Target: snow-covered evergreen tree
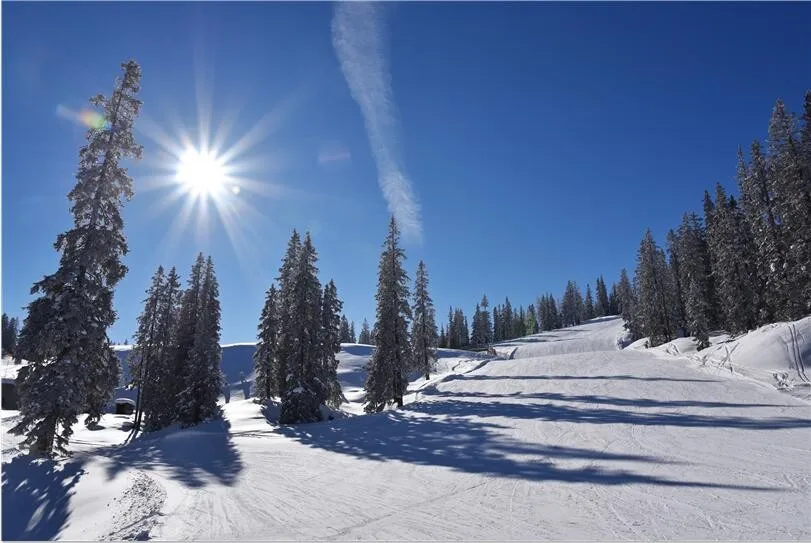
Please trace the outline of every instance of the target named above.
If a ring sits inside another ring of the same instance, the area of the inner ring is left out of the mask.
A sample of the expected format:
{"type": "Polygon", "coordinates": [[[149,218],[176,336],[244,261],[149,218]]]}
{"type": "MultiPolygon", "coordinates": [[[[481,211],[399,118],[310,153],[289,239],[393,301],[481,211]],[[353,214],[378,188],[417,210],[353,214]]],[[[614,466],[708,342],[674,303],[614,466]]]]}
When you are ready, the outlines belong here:
{"type": "Polygon", "coordinates": [[[317,275],[317,255],[309,233],[306,234],[296,259],[289,297],[285,293],[287,289],[282,288],[282,298],[289,298],[287,320],[282,326],[282,337],[286,337],[290,347],[285,350],[287,371],[286,384],[282,399],[280,423],[287,424],[321,421],[320,406],[323,400],[323,384],[317,383],[320,350],[322,291],[317,275]]]}
{"type": "Polygon", "coordinates": [[[266,292],[264,305],[261,314],[258,329],[256,349],[253,355],[255,374],[255,395],[259,401],[265,403],[273,397],[280,395],[278,346],[280,331],[280,317],[279,294],[274,283],[266,292]]]}
{"type": "Polygon", "coordinates": [[[369,413],[382,411],[386,405],[393,403],[401,408],[407,385],[407,372],[412,363],[412,355],[408,327],[410,316],[408,278],[403,265],[405,254],[399,244],[400,231],[393,216],[390,221],[388,233],[380,259],[378,287],[376,295],[377,306],[376,317],[376,348],[368,366],[368,372],[365,388],[367,393],[365,411],[369,413]]]}
{"type": "Polygon", "coordinates": [[[787,111],[782,100],[777,100],[769,123],[766,164],[766,175],[769,187],[774,192],[775,210],[780,219],[785,253],[783,268],[775,268],[770,275],[785,283],[776,317],[782,319],[796,319],[805,314],[807,306],[805,295],[811,283],[811,221],[811,183],[804,175],[804,161],[801,154],[802,133],[797,139],[794,116],[787,111]]]}
{"type": "Polygon", "coordinates": [[[31,304],[19,338],[21,349],[32,364],[18,376],[21,421],[11,430],[16,434],[26,434],[24,444],[43,454],[64,453],[79,413],[89,408],[91,421],[100,415],[100,405],[109,401],[121,368],[105,331],[116,319],[112,305],[114,287],[128,271],[121,259],[128,251],[120,212],[124,201],[132,197],[132,180],[120,161],[141,156],[142,148],[135,142],[132,127],[142,105],[136,94],[140,91],[141,69],[135,61],[129,61],[121,65],[124,74],[117,80],[111,97],[97,95],[90,100],[91,106],[102,109],[105,124],[92,126],[87,133],[87,144],[81,149],[76,184],[67,197],[72,203],[73,227],[56,238],[55,249],[61,253],[58,270],[34,284],[31,294],[42,293],[31,304]]]}
{"type": "Polygon", "coordinates": [[[277,343],[277,362],[276,366],[277,374],[275,380],[280,398],[285,395],[288,385],[288,362],[294,356],[296,347],[295,343],[294,326],[296,317],[295,308],[296,301],[294,292],[295,286],[296,268],[302,247],[299,233],[294,229],[289,240],[279,271],[279,275],[277,279],[278,287],[278,305],[279,333],[277,343]]]}
{"type": "Polygon", "coordinates": [[[218,416],[221,412],[217,402],[222,387],[220,334],[221,328],[220,323],[221,313],[219,299],[219,289],[211,256],[205,261],[198,298],[193,340],[186,366],[188,372],[183,380],[183,388],[178,399],[178,418],[184,426],[191,426],[218,416]]]}
{"type": "Polygon", "coordinates": [[[159,321],[161,317],[161,298],[166,288],[166,278],[163,266],[159,266],[152,278],[150,286],[146,292],[147,297],[144,301],[144,308],[137,320],[138,326],[135,336],[135,345],[130,354],[127,361],[129,366],[131,383],[138,387],[134,423],[136,428],[140,427],[143,412],[142,395],[144,384],[148,378],[147,373],[150,369],[150,365],[155,363],[158,356],[158,348],[156,335],[159,321]]]}
{"type": "Polygon", "coordinates": [[[6,313],[2,313],[2,337],[0,337],[0,342],[2,342],[2,353],[11,356],[15,356],[16,345],[18,333],[18,324],[16,318],[9,318],[6,313]]]}
{"type": "Polygon", "coordinates": [[[528,334],[535,334],[539,332],[538,323],[538,319],[536,310],[534,305],[530,304],[527,309],[526,316],[526,329],[528,334]]]}
{"type": "Polygon", "coordinates": [[[673,300],[673,306],[671,310],[673,317],[672,328],[674,336],[681,337],[686,334],[687,326],[687,319],[685,305],[687,299],[689,284],[682,282],[682,273],[683,259],[687,258],[687,255],[683,254],[677,233],[673,229],[669,229],[667,236],[667,243],[669,258],[668,265],[673,287],[669,298],[673,300]]]}
{"type": "Polygon", "coordinates": [[[357,343],[357,338],[356,334],[354,321],[351,321],[350,326],[350,330],[349,343],[357,343]]]}
{"type": "Polygon", "coordinates": [[[683,256],[679,268],[680,284],[685,290],[685,312],[687,332],[698,341],[699,349],[703,349],[709,345],[708,333],[711,325],[715,323],[717,313],[714,309],[714,295],[709,256],[706,240],[706,234],[699,218],[695,213],[685,214],[677,235],[678,252],[683,256]]]}
{"type": "Polygon", "coordinates": [[[651,346],[656,346],[674,338],[674,326],[675,286],[663,250],[658,247],[649,228],[640,245],[638,256],[638,263],[634,279],[637,296],[638,313],[642,335],[650,338],[651,346]]]}
{"type": "Polygon", "coordinates": [[[757,276],[754,264],[753,245],[742,214],[734,198],[728,197],[719,183],[716,187],[716,202],[708,201],[709,195],[705,196],[705,214],[707,214],[707,237],[713,275],[720,304],[724,314],[724,327],[732,333],[744,332],[755,327],[758,321],[756,300],[757,276]]]}
{"type": "Polygon", "coordinates": [[[358,343],[361,344],[369,345],[373,344],[371,334],[369,327],[368,321],[364,318],[361,328],[361,331],[358,337],[358,343]]]}
{"type": "Polygon", "coordinates": [[[616,295],[618,302],[618,308],[622,317],[625,322],[625,327],[630,333],[633,341],[643,337],[642,324],[639,317],[637,306],[637,298],[633,286],[632,286],[625,268],[623,268],[620,273],[619,281],[616,286],[616,295]]]}
{"type": "Polygon", "coordinates": [[[596,293],[597,301],[596,308],[597,316],[604,316],[612,314],[609,300],[609,296],[602,274],[597,280],[596,285],[596,293]]]}
{"type": "Polygon", "coordinates": [[[176,420],[177,412],[175,391],[180,389],[178,382],[182,377],[174,372],[175,362],[175,334],[179,316],[181,299],[183,295],[179,278],[174,266],[166,276],[162,284],[155,311],[156,318],[152,321],[154,328],[150,330],[151,342],[150,357],[141,380],[139,391],[143,424],[145,431],[151,431],[166,427],[176,420]]]}
{"type": "Polygon", "coordinates": [[[414,367],[428,378],[433,364],[437,357],[437,346],[438,340],[434,305],[428,289],[428,276],[424,262],[421,260],[418,265],[415,280],[412,329],[411,333],[414,367]]]}
{"type": "Polygon", "coordinates": [[[332,279],[324,288],[322,299],[319,351],[315,380],[319,398],[319,402],[334,408],[338,408],[345,400],[337,375],[338,360],[335,355],[341,351],[340,327],[342,303],[337,294],[337,289],[332,279]]]}
{"type": "Polygon", "coordinates": [[[586,295],[584,302],[584,317],[586,320],[594,318],[596,315],[594,301],[591,289],[590,284],[587,283],[586,295]]]}
{"type": "Polygon", "coordinates": [[[354,343],[350,329],[349,322],[345,315],[341,315],[340,322],[340,343],[354,343]]]}

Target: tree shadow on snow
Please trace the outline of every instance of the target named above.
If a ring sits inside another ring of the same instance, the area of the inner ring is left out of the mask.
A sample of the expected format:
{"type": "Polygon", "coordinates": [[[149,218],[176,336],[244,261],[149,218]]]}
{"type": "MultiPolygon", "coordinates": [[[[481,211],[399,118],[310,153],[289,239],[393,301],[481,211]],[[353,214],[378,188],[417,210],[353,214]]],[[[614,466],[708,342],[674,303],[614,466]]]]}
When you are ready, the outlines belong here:
{"type": "Polygon", "coordinates": [[[40,459],[23,454],[2,465],[2,540],[49,540],[57,538],[70,517],[69,503],[74,492],[73,488],[84,473],[82,462],[75,460],[57,461],[40,459]]]}
{"type": "MultiPolygon", "coordinates": [[[[546,445],[512,440],[498,431],[509,428],[497,424],[473,420],[465,415],[477,416],[481,413],[464,411],[463,406],[445,406],[446,402],[412,404],[408,411],[393,411],[327,424],[309,425],[305,428],[283,427],[277,429],[281,434],[308,446],[366,459],[381,461],[393,460],[422,465],[446,467],[456,471],[536,481],[554,481],[603,485],[647,484],[674,487],[692,487],[722,489],[779,490],[774,488],[718,484],[707,482],[671,480],[621,469],[609,469],[595,465],[621,461],[662,464],[668,462],[657,457],[629,454],[619,454],[589,449],[546,445]],[[555,463],[567,460],[580,460],[588,462],[584,467],[560,467],[555,463]]],[[[510,416],[510,405],[500,407],[502,416],[510,416]]]]}
{"type": "Polygon", "coordinates": [[[683,379],[679,378],[659,377],[654,376],[644,377],[629,375],[585,375],[581,376],[577,375],[526,375],[522,376],[504,375],[451,375],[445,378],[442,382],[447,382],[457,380],[474,380],[478,381],[501,380],[548,380],[552,381],[557,380],[631,380],[659,382],[722,382],[714,379],[688,378],[683,379]]]}
{"type": "Polygon", "coordinates": [[[519,397],[523,399],[538,399],[550,401],[559,401],[592,404],[600,404],[629,407],[652,408],[686,408],[690,407],[705,408],[738,408],[769,407],[788,408],[783,404],[741,403],[736,403],[696,400],[658,400],[647,398],[626,398],[592,395],[571,395],[549,392],[529,393],[517,392],[506,394],[479,392],[460,392],[440,391],[433,387],[428,387],[420,391],[424,395],[438,395],[444,397],[493,398],[502,398],[519,397]]]}
{"type": "Polygon", "coordinates": [[[445,401],[412,403],[405,409],[435,416],[499,417],[518,419],[531,419],[541,421],[600,424],[624,424],[642,426],[657,426],[731,428],[753,430],[771,430],[801,428],[811,428],[811,418],[776,417],[772,418],[753,418],[738,416],[714,416],[684,413],[652,412],[642,412],[605,408],[578,407],[549,403],[514,403],[495,401],[480,402],[476,401],[447,400],[445,401]]]}
{"type": "Polygon", "coordinates": [[[216,419],[183,429],[174,428],[153,433],[141,434],[137,439],[126,445],[101,449],[100,454],[112,460],[107,469],[109,478],[115,477],[120,471],[131,468],[148,471],[156,469],[166,470],[171,478],[189,487],[197,488],[206,486],[212,478],[219,484],[233,485],[243,469],[243,463],[229,433],[230,423],[223,419],[216,419]]]}

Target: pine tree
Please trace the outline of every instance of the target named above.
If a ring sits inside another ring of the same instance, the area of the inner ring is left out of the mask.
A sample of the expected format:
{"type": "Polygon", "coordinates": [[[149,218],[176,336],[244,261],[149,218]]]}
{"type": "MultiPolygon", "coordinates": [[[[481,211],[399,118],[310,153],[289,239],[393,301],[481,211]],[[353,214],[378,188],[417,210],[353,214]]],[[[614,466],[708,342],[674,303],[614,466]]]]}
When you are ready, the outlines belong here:
{"type": "Polygon", "coordinates": [[[686,326],[689,334],[696,338],[699,350],[709,346],[709,332],[711,324],[715,322],[715,313],[713,309],[714,295],[709,257],[705,232],[700,220],[695,213],[685,214],[677,236],[678,251],[682,256],[681,266],[679,267],[680,283],[685,290],[685,308],[686,326]]]}
{"type": "Polygon", "coordinates": [[[724,314],[724,325],[730,332],[737,333],[754,328],[757,322],[756,290],[757,285],[753,251],[753,243],[750,238],[741,212],[734,198],[728,197],[719,183],[716,187],[716,203],[705,202],[705,213],[709,212],[707,219],[707,237],[711,261],[712,272],[717,290],[719,302],[724,314]]]}
{"type": "Polygon", "coordinates": [[[265,403],[273,397],[280,395],[278,346],[280,331],[280,317],[279,294],[274,283],[272,284],[266,293],[265,302],[261,313],[258,331],[256,349],[253,355],[253,359],[255,371],[255,395],[259,401],[265,403]]]}
{"type": "Polygon", "coordinates": [[[341,315],[340,320],[340,335],[339,335],[341,343],[352,343],[352,336],[350,330],[349,323],[345,315],[341,315]]]}
{"type": "Polygon", "coordinates": [[[526,329],[528,334],[535,334],[539,332],[538,323],[538,319],[536,310],[534,305],[530,304],[527,309],[526,318],[526,329]]]}
{"type": "Polygon", "coordinates": [[[490,313],[488,310],[489,302],[486,295],[484,294],[480,303],[481,309],[480,317],[484,343],[489,345],[493,340],[493,331],[490,313]]]}
{"type": "Polygon", "coordinates": [[[656,346],[674,339],[674,323],[675,289],[670,270],[667,265],[664,253],[657,245],[649,228],[640,245],[638,256],[638,263],[634,279],[636,290],[638,294],[638,311],[642,334],[650,338],[651,346],[656,346]]]}
{"type": "Polygon", "coordinates": [[[525,316],[523,306],[519,306],[519,311],[515,315],[513,319],[513,329],[512,334],[514,338],[522,337],[526,335],[525,327],[525,316]]]}
{"type": "Polygon", "coordinates": [[[357,343],[357,338],[355,330],[355,326],[354,321],[351,321],[350,326],[350,330],[349,343],[357,343]]]}
{"type": "Polygon", "coordinates": [[[0,342],[2,342],[2,353],[13,357],[15,355],[18,330],[17,318],[9,318],[6,313],[2,313],[2,335],[0,338],[0,342]]]}
{"type": "Polygon", "coordinates": [[[761,152],[760,143],[756,141],[751,146],[752,157],[751,166],[747,165],[741,149],[738,150],[738,161],[737,176],[741,197],[741,207],[755,246],[754,255],[754,268],[758,287],[755,292],[759,323],[769,322],[786,307],[789,290],[785,267],[786,263],[784,238],[776,203],[774,188],[770,186],[773,180],[768,176],[766,159],[761,152]]]}
{"type": "Polygon", "coordinates": [[[158,363],[157,327],[161,317],[161,299],[166,288],[166,278],[163,266],[159,266],[152,278],[150,287],[146,291],[147,296],[144,302],[144,309],[137,319],[138,325],[135,337],[135,345],[128,358],[128,363],[130,371],[131,383],[138,387],[134,425],[139,429],[142,418],[143,408],[142,402],[143,398],[142,394],[151,365],[158,363]]]}
{"type": "Polygon", "coordinates": [[[440,332],[438,342],[438,346],[441,348],[446,348],[448,347],[446,334],[445,332],[444,325],[440,325],[440,332]]]}
{"type": "Polygon", "coordinates": [[[513,322],[513,311],[512,306],[508,298],[505,298],[505,302],[503,306],[501,317],[502,317],[503,335],[503,339],[512,339],[516,336],[513,336],[513,331],[514,327],[513,322]]]}
{"type": "Polygon", "coordinates": [[[688,295],[689,283],[682,283],[682,260],[687,257],[681,250],[681,246],[679,236],[673,229],[669,229],[667,237],[667,243],[669,258],[668,264],[669,270],[669,275],[672,282],[672,292],[668,293],[673,301],[673,306],[671,310],[673,317],[672,329],[674,336],[682,337],[686,334],[687,326],[687,319],[685,305],[688,295]]]}
{"type": "Polygon", "coordinates": [[[617,289],[617,284],[613,282],[612,287],[609,295],[608,302],[608,315],[617,315],[621,313],[620,298],[617,289]]]}
{"type": "Polygon", "coordinates": [[[280,267],[277,279],[278,287],[278,299],[279,333],[277,343],[277,358],[278,362],[276,366],[277,373],[275,381],[278,387],[278,395],[281,399],[286,393],[288,386],[288,362],[293,357],[296,346],[293,328],[296,317],[295,308],[296,301],[294,292],[296,275],[296,268],[302,248],[301,240],[298,232],[294,229],[288,242],[287,248],[280,267]]]}
{"type": "Polygon", "coordinates": [[[626,329],[630,332],[632,341],[643,337],[642,325],[638,314],[636,294],[632,286],[625,268],[620,271],[620,278],[616,288],[618,304],[626,329]]]}
{"type": "Polygon", "coordinates": [[[89,408],[91,421],[100,415],[99,405],[108,401],[120,374],[120,365],[105,331],[116,319],[112,304],[114,287],[126,274],[127,269],[121,261],[128,249],[120,211],[124,201],[132,197],[132,180],[119,161],[141,156],[142,148],[134,140],[132,128],[142,104],[136,97],[140,89],[141,70],[137,63],[129,61],[121,65],[123,71],[109,99],[99,94],[90,100],[91,106],[103,109],[104,126],[93,125],[87,132],[88,143],[81,149],[76,185],[67,197],[72,203],[73,227],[58,236],[54,246],[60,253],[59,270],[34,284],[31,294],[42,293],[31,305],[19,339],[21,349],[32,364],[18,376],[21,421],[11,430],[16,434],[26,434],[24,444],[45,455],[67,453],[66,448],[79,412],[89,408]]]}
{"type": "Polygon", "coordinates": [[[602,275],[597,279],[596,286],[597,305],[596,310],[597,316],[606,316],[612,314],[610,305],[609,298],[604,279],[603,279],[602,275]]]}
{"type": "Polygon", "coordinates": [[[154,327],[151,331],[151,357],[143,375],[139,389],[141,409],[145,431],[151,431],[166,427],[177,419],[176,397],[172,394],[180,388],[177,383],[181,376],[173,372],[175,361],[175,334],[179,316],[181,299],[183,294],[176,270],[173,266],[166,276],[159,296],[155,313],[157,317],[154,321],[154,327]]]}
{"type": "Polygon", "coordinates": [[[358,344],[372,345],[372,339],[371,334],[367,320],[364,318],[361,329],[358,339],[358,344]]]}
{"type": "Polygon", "coordinates": [[[437,345],[438,341],[434,306],[428,290],[428,277],[424,262],[420,260],[415,278],[412,331],[411,332],[414,367],[422,373],[428,381],[431,368],[437,357],[437,345]]]}
{"type": "Polygon", "coordinates": [[[805,314],[808,306],[805,296],[809,291],[811,280],[811,211],[811,182],[804,174],[804,166],[807,160],[802,157],[802,132],[797,141],[794,116],[786,111],[782,100],[777,100],[769,125],[767,149],[767,163],[766,174],[769,186],[774,193],[776,212],[780,219],[785,251],[783,268],[776,268],[771,274],[784,284],[777,317],[783,319],[795,319],[805,314]]]}
{"type": "Polygon", "coordinates": [[[197,324],[200,317],[201,300],[206,261],[202,253],[198,253],[187,281],[187,287],[182,294],[177,316],[177,320],[172,341],[173,346],[172,350],[173,358],[171,365],[172,374],[177,377],[170,382],[169,396],[175,399],[172,421],[180,420],[180,412],[185,409],[188,413],[194,406],[181,406],[181,396],[189,385],[188,380],[192,374],[191,361],[191,355],[195,341],[197,324]]]}
{"type": "Polygon", "coordinates": [[[582,320],[584,312],[584,302],[576,283],[570,280],[567,285],[563,298],[561,306],[561,316],[563,326],[579,325],[582,320]]]}
{"type": "Polygon", "coordinates": [[[407,372],[412,363],[412,356],[408,331],[408,322],[410,318],[408,278],[403,266],[405,254],[399,245],[400,231],[393,216],[389,224],[389,230],[380,259],[378,287],[376,295],[377,306],[376,317],[376,348],[368,366],[368,372],[365,388],[367,393],[365,411],[369,413],[382,411],[387,404],[395,403],[400,408],[403,404],[403,399],[407,386],[407,372]]]}
{"type": "Polygon", "coordinates": [[[584,318],[587,320],[594,318],[596,315],[595,309],[594,302],[591,289],[588,283],[587,284],[586,294],[584,304],[584,318]]]}
{"type": "Polygon", "coordinates": [[[178,418],[184,426],[192,426],[220,415],[220,409],[217,402],[222,386],[220,334],[220,315],[219,290],[212,259],[209,255],[202,269],[202,279],[198,296],[193,341],[186,366],[188,371],[183,381],[184,387],[178,400],[178,418]]]}
{"type": "Polygon", "coordinates": [[[472,344],[476,346],[484,344],[484,332],[481,328],[481,309],[479,304],[477,303],[474,310],[473,319],[472,332],[471,336],[472,344]]]}
{"type": "Polygon", "coordinates": [[[346,399],[343,394],[337,375],[338,360],[335,355],[341,351],[340,328],[340,314],[342,303],[338,296],[335,283],[331,280],[324,288],[322,299],[321,316],[321,324],[319,346],[319,356],[315,381],[315,388],[318,393],[319,402],[337,409],[346,399]]]}
{"type": "Polygon", "coordinates": [[[294,266],[287,326],[283,326],[283,337],[287,337],[293,347],[285,351],[287,372],[285,389],[282,398],[280,421],[283,424],[314,422],[321,420],[320,406],[323,402],[324,383],[317,383],[320,332],[321,324],[322,289],[317,276],[317,255],[309,233],[306,234],[294,266]]]}

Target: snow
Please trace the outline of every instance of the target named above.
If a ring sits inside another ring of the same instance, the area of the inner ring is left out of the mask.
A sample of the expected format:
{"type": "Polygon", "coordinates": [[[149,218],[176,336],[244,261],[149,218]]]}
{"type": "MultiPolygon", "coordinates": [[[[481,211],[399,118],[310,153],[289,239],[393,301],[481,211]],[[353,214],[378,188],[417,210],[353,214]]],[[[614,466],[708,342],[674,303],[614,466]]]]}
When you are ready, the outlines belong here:
{"type": "MultiPolygon", "coordinates": [[[[811,400],[811,383],[806,368],[811,369],[811,316],[794,322],[783,322],[766,325],[740,337],[732,338],[727,334],[717,333],[710,337],[711,347],[697,351],[695,342],[690,338],[681,338],[647,350],[665,358],[676,357],[690,365],[712,374],[731,374],[769,388],[777,387],[806,400],[811,400]]],[[[644,348],[645,338],[632,343],[629,348],[639,350],[644,348]]]]}
{"type": "MultiPolygon", "coordinates": [[[[689,359],[646,350],[615,348],[623,327],[620,319],[604,319],[501,344],[515,350],[513,359],[487,357],[457,351],[444,353],[431,380],[414,379],[405,408],[298,426],[276,425],[276,405],[265,408],[245,398],[224,405],[225,418],[188,429],[169,428],[121,445],[129,434],[119,428],[132,417],[105,415],[97,432],[77,425],[72,458],[57,462],[34,461],[23,455],[3,458],[3,539],[298,539],[476,539],[794,540],[811,538],[811,519],[807,516],[811,476],[810,403],[737,375],[726,370],[712,374],[689,359]]],[[[345,345],[341,354],[341,383],[359,384],[372,347],[345,345]]],[[[752,339],[741,338],[735,356],[759,348],[752,339]]],[[[3,449],[7,446],[6,422],[3,418],[3,449]]],[[[791,364],[774,359],[769,367],[791,364]]]]}

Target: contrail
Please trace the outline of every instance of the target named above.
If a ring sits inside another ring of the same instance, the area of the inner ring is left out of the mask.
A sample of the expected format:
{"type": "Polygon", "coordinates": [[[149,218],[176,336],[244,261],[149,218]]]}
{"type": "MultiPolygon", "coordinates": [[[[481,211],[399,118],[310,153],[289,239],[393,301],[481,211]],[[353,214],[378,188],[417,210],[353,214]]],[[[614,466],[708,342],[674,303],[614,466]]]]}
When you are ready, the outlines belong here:
{"type": "Polygon", "coordinates": [[[399,150],[397,111],[394,101],[384,39],[386,32],[386,27],[382,12],[383,6],[369,2],[341,2],[336,5],[332,22],[332,43],[354,100],[358,103],[363,116],[367,133],[378,171],[379,183],[390,212],[394,214],[405,236],[418,241],[421,237],[421,223],[419,206],[413,193],[411,183],[404,170],[399,150]]]}

